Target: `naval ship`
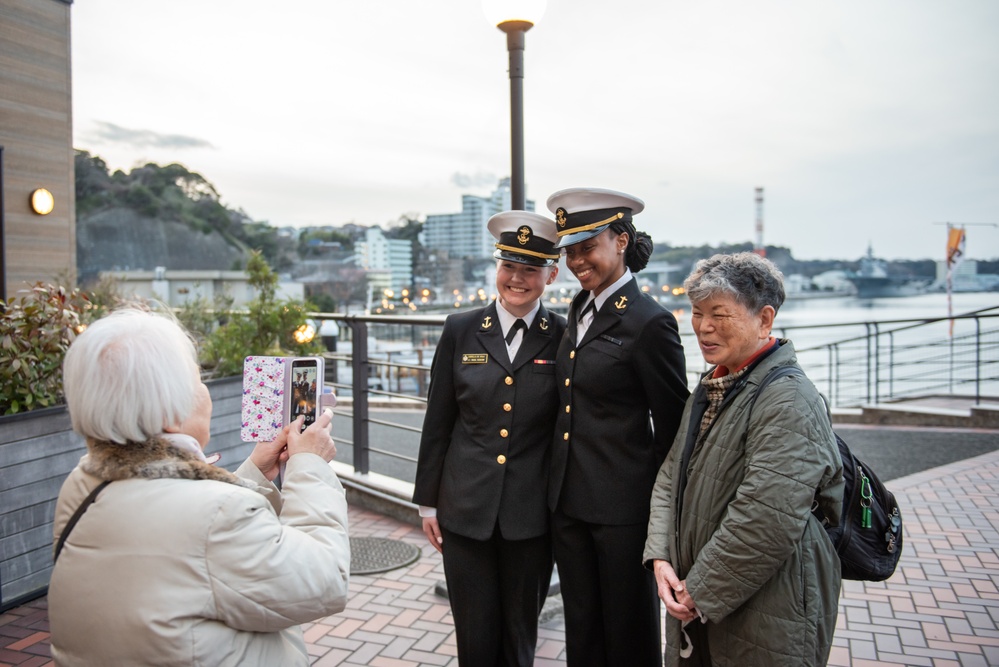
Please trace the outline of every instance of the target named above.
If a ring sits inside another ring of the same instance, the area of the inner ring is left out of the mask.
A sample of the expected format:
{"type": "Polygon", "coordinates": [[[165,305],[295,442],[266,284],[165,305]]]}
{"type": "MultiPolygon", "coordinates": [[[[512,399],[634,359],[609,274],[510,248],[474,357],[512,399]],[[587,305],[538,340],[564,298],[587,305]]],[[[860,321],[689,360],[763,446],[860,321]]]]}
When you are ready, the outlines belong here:
{"type": "Polygon", "coordinates": [[[848,273],[846,277],[856,287],[856,296],[865,299],[876,298],[909,296],[921,293],[926,290],[926,282],[921,280],[903,276],[892,276],[888,274],[887,262],[874,256],[872,248],[869,244],[866,255],[860,259],[860,266],[859,271],[848,273]]]}

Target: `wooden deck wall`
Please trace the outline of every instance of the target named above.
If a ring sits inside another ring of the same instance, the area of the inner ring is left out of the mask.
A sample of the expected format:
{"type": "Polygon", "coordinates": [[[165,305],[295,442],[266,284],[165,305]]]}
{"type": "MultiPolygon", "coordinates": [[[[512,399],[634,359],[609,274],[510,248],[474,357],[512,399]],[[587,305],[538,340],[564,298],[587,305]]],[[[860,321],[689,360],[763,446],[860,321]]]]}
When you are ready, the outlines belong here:
{"type": "Polygon", "coordinates": [[[3,149],[2,195],[3,217],[3,247],[2,270],[5,299],[36,281],[53,281],[69,275],[76,279],[74,156],[72,141],[72,104],[70,36],[70,3],[60,0],[4,0],[0,5],[0,145],[3,149]],[[47,216],[36,215],[30,208],[29,194],[41,186],[54,194],[55,210],[47,216]]]}

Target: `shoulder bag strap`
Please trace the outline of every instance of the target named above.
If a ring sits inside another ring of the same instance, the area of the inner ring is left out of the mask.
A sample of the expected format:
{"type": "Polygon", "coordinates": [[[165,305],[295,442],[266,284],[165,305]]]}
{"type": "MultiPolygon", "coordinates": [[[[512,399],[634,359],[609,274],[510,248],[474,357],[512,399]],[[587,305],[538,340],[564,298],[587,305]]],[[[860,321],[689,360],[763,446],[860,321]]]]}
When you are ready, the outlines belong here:
{"type": "Polygon", "coordinates": [[[97,496],[111,481],[104,481],[93,489],[76,510],[66,525],[60,536],[55,549],[53,562],[57,561],[66,540],[70,533],[84,513],[95,500],[97,496]]]}

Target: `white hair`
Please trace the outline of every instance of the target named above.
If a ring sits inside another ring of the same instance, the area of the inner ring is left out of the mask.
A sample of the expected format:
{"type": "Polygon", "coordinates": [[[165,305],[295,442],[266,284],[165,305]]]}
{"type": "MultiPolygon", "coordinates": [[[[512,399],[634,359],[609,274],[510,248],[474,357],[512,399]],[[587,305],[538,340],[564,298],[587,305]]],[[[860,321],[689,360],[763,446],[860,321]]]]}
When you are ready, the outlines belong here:
{"type": "Polygon", "coordinates": [[[173,318],[135,309],[123,309],[114,312],[90,325],[71,345],[64,360],[64,391],[74,430],[85,437],[116,443],[142,442],[172,426],[182,423],[194,410],[199,379],[197,356],[193,340],[173,318]]]}

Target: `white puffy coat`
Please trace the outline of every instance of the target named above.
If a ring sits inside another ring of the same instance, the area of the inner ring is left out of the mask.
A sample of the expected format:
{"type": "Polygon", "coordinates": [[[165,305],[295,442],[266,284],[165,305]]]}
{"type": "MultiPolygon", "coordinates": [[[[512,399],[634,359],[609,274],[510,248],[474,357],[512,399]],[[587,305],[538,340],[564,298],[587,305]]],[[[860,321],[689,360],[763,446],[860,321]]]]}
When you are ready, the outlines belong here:
{"type": "Polygon", "coordinates": [[[52,574],[48,598],[53,659],[60,667],[132,665],[267,666],[310,664],[299,624],[340,612],[347,601],[350,557],[344,489],[326,462],[318,455],[301,453],[288,460],[283,489],[279,491],[247,460],[235,474],[198,462],[157,440],[133,446],[126,457],[107,457],[95,464],[95,451],[109,444],[89,443],[90,452],[70,474],[60,492],[55,515],[55,540],[79,504],[102,479],[112,479],[71,532],[52,574]]]}

